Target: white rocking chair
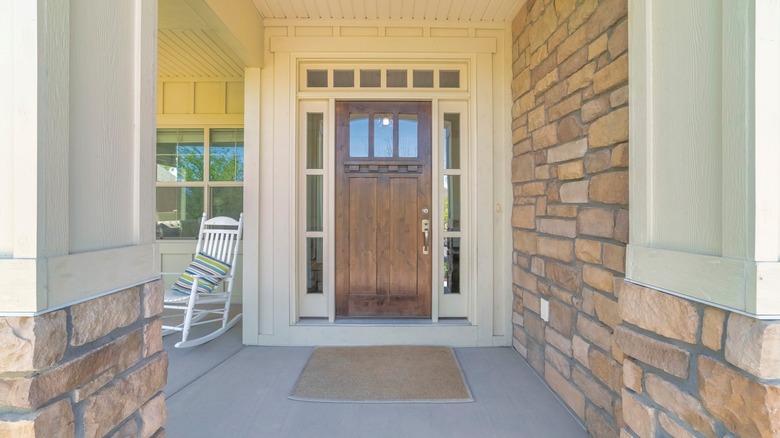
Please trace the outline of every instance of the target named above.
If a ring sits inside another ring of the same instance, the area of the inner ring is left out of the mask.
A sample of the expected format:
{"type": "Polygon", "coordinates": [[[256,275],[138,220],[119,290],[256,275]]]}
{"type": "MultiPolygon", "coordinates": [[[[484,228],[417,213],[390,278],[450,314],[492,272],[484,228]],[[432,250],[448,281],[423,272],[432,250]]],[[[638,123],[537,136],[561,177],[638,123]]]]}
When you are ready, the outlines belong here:
{"type": "Polygon", "coordinates": [[[201,222],[195,260],[189,266],[181,276],[171,289],[165,291],[163,308],[183,311],[183,322],[173,325],[166,325],[165,320],[171,318],[182,318],[181,313],[164,315],[163,336],[177,332],[182,332],[182,340],[175,344],[176,349],[200,345],[217,337],[231,328],[241,319],[242,313],[228,321],[237,256],[243,228],[243,213],[237,221],[231,218],[222,216],[207,220],[204,212],[201,222]],[[190,329],[195,326],[204,324],[220,324],[219,328],[206,335],[193,339],[189,339],[190,329]]]}

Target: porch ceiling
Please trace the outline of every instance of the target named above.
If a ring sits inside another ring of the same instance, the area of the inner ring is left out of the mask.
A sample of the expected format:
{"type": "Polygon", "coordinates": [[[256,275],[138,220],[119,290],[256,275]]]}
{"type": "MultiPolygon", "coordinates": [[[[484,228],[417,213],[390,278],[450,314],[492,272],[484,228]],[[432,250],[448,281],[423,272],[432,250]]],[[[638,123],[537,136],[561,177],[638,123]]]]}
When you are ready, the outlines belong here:
{"type": "Polygon", "coordinates": [[[512,20],[525,0],[252,0],[264,18],[275,19],[324,19],[349,20],[353,19],[364,20],[417,20],[469,22],[478,21],[507,22],[512,20]]]}
{"type": "Polygon", "coordinates": [[[262,55],[262,19],[299,20],[309,22],[316,20],[345,20],[366,21],[370,20],[423,21],[440,23],[497,22],[510,22],[526,0],[234,0],[228,3],[223,0],[159,0],[158,43],[158,78],[210,78],[243,77],[245,67],[259,65],[262,55]]]}

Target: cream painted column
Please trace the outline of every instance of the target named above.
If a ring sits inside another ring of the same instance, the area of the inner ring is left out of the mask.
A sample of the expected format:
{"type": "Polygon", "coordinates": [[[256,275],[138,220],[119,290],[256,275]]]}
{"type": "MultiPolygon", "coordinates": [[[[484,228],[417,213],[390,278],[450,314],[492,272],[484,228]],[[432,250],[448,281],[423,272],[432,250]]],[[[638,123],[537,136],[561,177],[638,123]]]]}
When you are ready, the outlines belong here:
{"type": "Polygon", "coordinates": [[[7,287],[0,297],[0,314],[33,314],[63,307],[155,279],[153,260],[154,115],[157,0],[138,0],[120,3],[103,3],[93,8],[82,0],[11,1],[4,11],[0,50],[0,63],[10,67],[0,70],[1,95],[8,98],[0,109],[0,115],[7,138],[0,146],[0,154],[10,171],[0,173],[0,204],[5,212],[0,215],[0,275],[7,287]],[[110,27],[112,32],[103,40],[92,37],[110,27]]]}
{"type": "Polygon", "coordinates": [[[261,235],[261,224],[263,220],[260,205],[261,187],[261,172],[257,171],[261,160],[260,146],[261,130],[261,68],[246,68],[245,72],[244,93],[244,132],[245,164],[246,168],[244,184],[244,208],[243,285],[243,344],[256,344],[259,331],[259,321],[258,316],[261,310],[258,291],[260,286],[259,266],[260,248],[265,239],[261,235]],[[256,171],[247,171],[251,169],[256,171]]]}

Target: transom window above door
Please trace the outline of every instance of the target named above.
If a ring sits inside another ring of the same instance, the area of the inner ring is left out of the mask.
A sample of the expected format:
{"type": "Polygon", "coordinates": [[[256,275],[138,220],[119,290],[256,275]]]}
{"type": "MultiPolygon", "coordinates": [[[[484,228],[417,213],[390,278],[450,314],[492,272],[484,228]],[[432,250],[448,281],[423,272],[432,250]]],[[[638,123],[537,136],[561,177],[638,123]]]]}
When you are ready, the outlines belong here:
{"type": "Polygon", "coordinates": [[[417,65],[411,64],[395,65],[379,64],[375,65],[369,64],[354,65],[348,64],[335,65],[304,63],[300,67],[300,79],[299,84],[301,91],[342,90],[358,89],[365,90],[392,90],[422,89],[446,91],[467,91],[466,64],[439,65],[433,66],[425,64],[417,65]]]}

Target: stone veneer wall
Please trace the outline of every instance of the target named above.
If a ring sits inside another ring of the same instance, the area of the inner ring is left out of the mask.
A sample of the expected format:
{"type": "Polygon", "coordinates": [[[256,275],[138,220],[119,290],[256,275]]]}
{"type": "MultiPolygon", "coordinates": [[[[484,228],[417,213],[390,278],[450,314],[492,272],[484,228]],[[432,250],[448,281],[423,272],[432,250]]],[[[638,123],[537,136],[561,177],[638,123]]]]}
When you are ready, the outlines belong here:
{"type": "Polygon", "coordinates": [[[708,436],[780,436],[780,323],[760,321],[624,282],[625,246],[628,240],[628,104],[627,0],[528,0],[513,22],[513,144],[512,181],[514,193],[513,227],[513,346],[583,422],[595,437],[708,436]],[[540,299],[549,300],[549,322],[542,321],[540,299]]]}
{"type": "Polygon", "coordinates": [[[162,391],[167,377],[167,354],[162,348],[161,322],[163,289],[159,280],[35,317],[0,317],[0,437],[159,437],[165,435],[163,428],[167,413],[162,391]]]}

